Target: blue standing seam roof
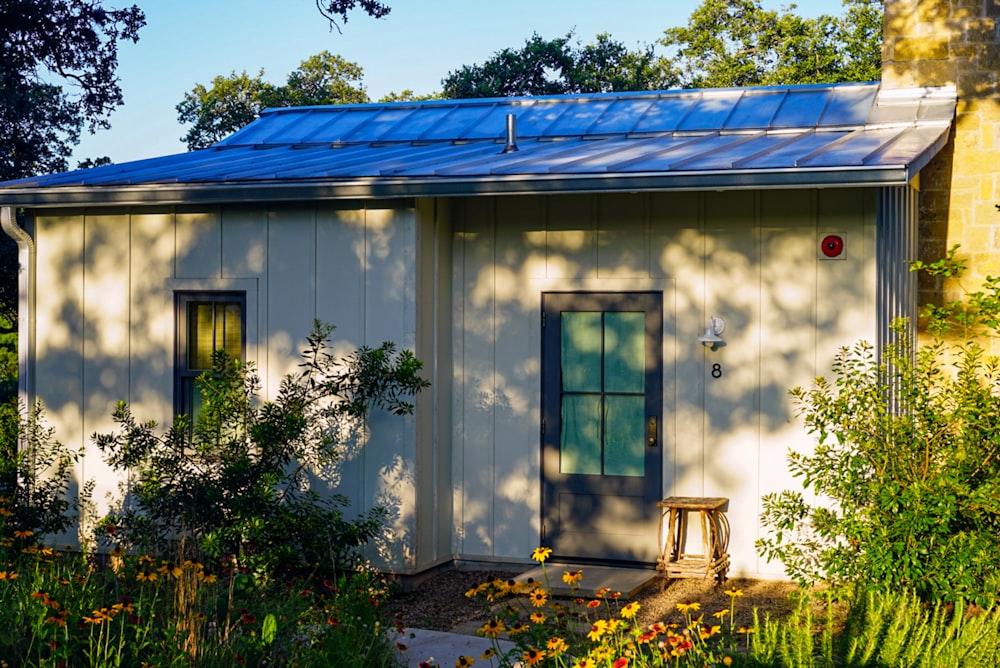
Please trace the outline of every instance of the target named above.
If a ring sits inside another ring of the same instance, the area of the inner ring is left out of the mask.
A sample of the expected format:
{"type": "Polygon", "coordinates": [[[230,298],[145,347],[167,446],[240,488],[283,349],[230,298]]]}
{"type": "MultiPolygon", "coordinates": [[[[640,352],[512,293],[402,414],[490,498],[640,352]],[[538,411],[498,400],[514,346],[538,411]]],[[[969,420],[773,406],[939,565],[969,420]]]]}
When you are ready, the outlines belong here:
{"type": "Polygon", "coordinates": [[[0,184],[0,204],[54,206],[72,189],[71,203],[102,201],[103,193],[142,189],[142,193],[113,200],[138,202],[184,200],[183,190],[217,189],[217,202],[238,193],[240,199],[264,199],[292,185],[310,186],[299,195],[312,197],[457,195],[496,192],[544,192],[648,188],[779,187],[906,183],[942,146],[955,113],[956,97],[953,87],[885,90],[876,83],[689,90],[472,100],[454,100],[268,109],[255,121],[209,149],[16,181],[0,184]],[[516,151],[504,152],[508,115],[516,120],[516,151]]]}

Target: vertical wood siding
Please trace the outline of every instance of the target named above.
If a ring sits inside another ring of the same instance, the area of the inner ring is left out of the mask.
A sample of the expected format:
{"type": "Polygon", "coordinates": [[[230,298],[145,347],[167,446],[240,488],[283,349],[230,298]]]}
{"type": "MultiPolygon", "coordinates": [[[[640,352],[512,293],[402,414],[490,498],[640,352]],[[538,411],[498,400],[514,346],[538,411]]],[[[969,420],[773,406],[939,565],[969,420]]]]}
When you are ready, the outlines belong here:
{"type": "MultiPolygon", "coordinates": [[[[247,294],[247,358],[257,365],[263,384],[262,399],[273,398],[284,375],[295,371],[314,317],[336,325],[337,347],[344,351],[389,340],[412,349],[416,338],[414,312],[415,217],[413,207],[389,203],[384,207],[316,205],[258,207],[238,204],[224,207],[48,212],[35,218],[39,276],[36,378],[39,398],[44,402],[58,438],[73,448],[85,447],[87,455],[77,471],[78,485],[91,478],[97,482],[97,501],[106,508],[108,494],[117,492],[120,481],[107,470],[88,435],[113,428],[110,415],[117,400],[130,401],[136,416],[168,425],[172,414],[174,329],[173,294],[175,290],[244,290],[247,294]]],[[[350,515],[382,503],[393,505],[392,544],[412,543],[414,528],[414,420],[375,414],[369,422],[370,443],[364,448],[353,442],[337,476],[321,478],[351,499],[350,515]]],[[[412,550],[373,550],[371,556],[404,573],[414,567],[412,550]]]]}
{"type": "Polygon", "coordinates": [[[585,290],[607,291],[656,290],[664,293],[664,495],[729,496],[734,574],[781,576],[780,566],[760,561],[753,546],[763,531],[758,522],[761,494],[798,485],[786,470],[787,448],[809,449],[812,441],[794,417],[787,390],[828,372],[838,347],[875,336],[875,200],[873,192],[860,190],[792,191],[557,196],[461,200],[455,204],[453,290],[455,553],[469,561],[523,561],[538,543],[540,530],[539,411],[539,304],[544,291],[585,290]],[[726,319],[725,346],[711,352],[696,342],[711,314],[726,319]],[[830,259],[821,254],[819,239],[830,233],[845,239],[843,256],[830,259]],[[722,376],[711,375],[716,363],[722,376]]]}

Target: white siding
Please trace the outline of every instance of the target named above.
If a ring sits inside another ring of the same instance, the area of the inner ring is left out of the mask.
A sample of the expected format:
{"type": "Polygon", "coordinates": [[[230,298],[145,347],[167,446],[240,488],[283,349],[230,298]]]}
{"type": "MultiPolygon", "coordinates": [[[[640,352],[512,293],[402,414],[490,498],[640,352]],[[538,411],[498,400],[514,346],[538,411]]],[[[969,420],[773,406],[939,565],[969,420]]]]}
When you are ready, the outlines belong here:
{"type": "Polygon", "coordinates": [[[764,563],[756,555],[761,494],[797,484],[787,473],[784,457],[788,447],[810,448],[811,440],[794,420],[787,390],[826,372],[838,346],[874,336],[874,194],[860,190],[601,195],[465,200],[454,206],[454,400],[455,552],[468,561],[524,561],[539,539],[539,307],[542,292],[556,290],[653,290],[664,292],[664,495],[728,496],[734,575],[781,575],[780,566],[764,563]],[[725,346],[713,352],[696,342],[711,314],[726,319],[725,346]],[[847,242],[844,257],[832,260],[821,256],[819,239],[834,231],[847,242]],[[711,375],[716,363],[722,376],[711,375]]]}
{"type": "MultiPolygon", "coordinates": [[[[102,507],[118,485],[89,441],[90,433],[112,429],[111,413],[117,400],[129,401],[137,418],[168,424],[173,410],[174,290],[239,290],[247,292],[247,358],[257,364],[263,383],[262,400],[273,398],[284,374],[295,371],[314,317],[339,326],[334,336],[341,351],[389,340],[412,349],[416,336],[413,278],[415,261],[415,217],[412,205],[396,208],[320,205],[258,207],[235,205],[222,207],[44,213],[36,219],[38,293],[36,386],[58,438],[72,448],[86,447],[89,453],[78,470],[78,486],[95,479],[102,507]]],[[[412,542],[414,530],[414,478],[415,443],[413,420],[377,415],[370,422],[370,444],[364,448],[354,447],[336,479],[327,479],[353,503],[348,512],[366,510],[382,502],[395,504],[390,543],[412,542]]],[[[388,558],[385,564],[404,572],[416,567],[411,547],[388,558]]]]}

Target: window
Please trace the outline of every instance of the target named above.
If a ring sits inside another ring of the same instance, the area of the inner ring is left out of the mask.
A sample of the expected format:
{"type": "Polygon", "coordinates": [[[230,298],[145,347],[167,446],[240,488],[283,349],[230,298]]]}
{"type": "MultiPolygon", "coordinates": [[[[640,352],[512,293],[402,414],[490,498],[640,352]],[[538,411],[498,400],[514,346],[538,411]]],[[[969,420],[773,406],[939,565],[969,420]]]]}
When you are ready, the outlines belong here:
{"type": "Polygon", "coordinates": [[[175,414],[187,414],[195,421],[202,401],[195,380],[201,373],[211,368],[213,352],[223,350],[233,357],[245,362],[245,330],[246,297],[244,292],[176,293],[176,347],[174,393],[175,414]]]}

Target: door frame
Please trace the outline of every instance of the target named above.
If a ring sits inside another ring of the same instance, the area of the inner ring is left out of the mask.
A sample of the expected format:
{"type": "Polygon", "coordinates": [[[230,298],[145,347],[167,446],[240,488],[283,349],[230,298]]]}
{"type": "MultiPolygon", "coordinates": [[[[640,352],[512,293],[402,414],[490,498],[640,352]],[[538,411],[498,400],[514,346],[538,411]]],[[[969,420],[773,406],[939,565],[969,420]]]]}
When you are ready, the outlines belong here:
{"type": "Polygon", "coordinates": [[[540,379],[540,441],[541,531],[542,543],[553,548],[555,557],[577,561],[620,563],[624,562],[651,563],[656,560],[656,540],[659,512],[654,504],[662,498],[664,454],[663,385],[664,295],[662,290],[639,290],[613,291],[544,291],[541,296],[540,379]],[[602,486],[608,496],[621,494],[620,498],[633,498],[637,483],[622,476],[574,476],[580,480],[572,481],[558,470],[561,446],[561,327],[550,320],[565,311],[641,311],[645,312],[646,406],[646,427],[651,416],[657,421],[655,448],[644,445],[644,474],[641,479],[642,499],[637,509],[641,514],[640,522],[648,524],[648,536],[640,551],[627,554],[567,554],[558,549],[553,540],[566,533],[559,521],[559,493],[572,494],[586,487],[602,486]]]}

